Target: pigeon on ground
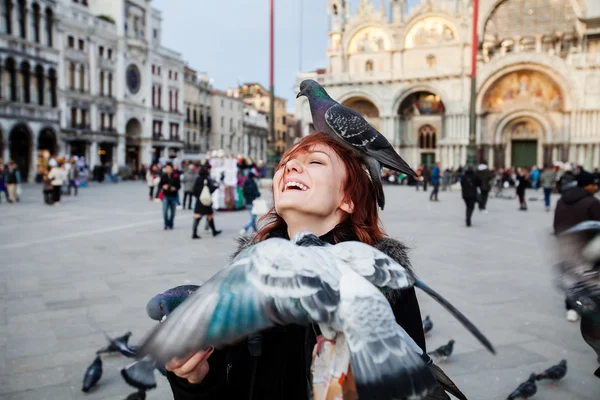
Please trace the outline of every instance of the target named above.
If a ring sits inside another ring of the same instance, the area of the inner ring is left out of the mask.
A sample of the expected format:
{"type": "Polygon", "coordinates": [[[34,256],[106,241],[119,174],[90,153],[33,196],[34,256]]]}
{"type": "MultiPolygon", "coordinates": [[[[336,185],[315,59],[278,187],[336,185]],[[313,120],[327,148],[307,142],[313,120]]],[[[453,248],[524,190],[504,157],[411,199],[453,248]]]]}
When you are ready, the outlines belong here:
{"type": "Polygon", "coordinates": [[[427,317],[423,320],[423,328],[424,334],[426,334],[430,331],[432,330],[433,324],[429,316],[425,316],[427,317]]]}
{"type": "Polygon", "coordinates": [[[127,344],[130,336],[131,336],[131,332],[127,332],[127,333],[119,337],[113,339],[105,334],[108,344],[104,347],[96,352],[97,354],[108,353],[119,353],[129,358],[133,358],[136,357],[136,353],[137,347],[132,345],[127,344]]]}
{"type": "Polygon", "coordinates": [[[507,398],[507,400],[512,400],[520,398],[525,399],[532,397],[537,391],[537,387],[535,382],[536,380],[536,374],[531,374],[528,380],[520,384],[517,389],[510,394],[507,398]]]}
{"type": "Polygon", "coordinates": [[[357,111],[342,105],[333,100],[319,83],[313,80],[303,80],[300,85],[300,90],[296,97],[306,96],[309,102],[313,123],[316,129],[327,133],[363,154],[366,158],[366,162],[369,173],[377,192],[377,201],[382,210],[385,204],[384,194],[381,182],[381,166],[392,170],[416,177],[416,173],[409,166],[396,152],[385,136],[372,127],[357,111]]]}
{"type": "Polygon", "coordinates": [[[434,375],[428,366],[432,361],[396,322],[388,301],[376,286],[397,289],[418,286],[441,302],[471,330],[493,352],[490,342],[459,312],[405,268],[383,253],[361,242],[344,242],[333,246],[321,241],[313,234],[299,233],[291,241],[275,238],[261,242],[242,251],[230,264],[215,275],[176,309],[162,324],[158,324],[141,344],[139,354],[146,355],[161,363],[213,345],[217,348],[237,341],[252,334],[277,325],[317,323],[326,338],[332,340],[339,334],[344,334],[348,345],[344,350],[350,353],[349,357],[359,396],[363,399],[421,398],[431,392],[437,384],[434,375]],[[302,241],[318,244],[307,247],[295,245],[302,241]]]}
{"type": "Polygon", "coordinates": [[[92,364],[88,366],[84,375],[82,389],[83,392],[87,393],[91,388],[95,386],[100,379],[102,375],[103,370],[102,369],[102,360],[98,354],[92,364]]]}
{"type": "Polygon", "coordinates": [[[151,357],[147,356],[121,369],[121,374],[124,380],[130,385],[140,390],[148,390],[156,388],[156,381],[154,373],[155,363],[151,357]]]}
{"type": "Polygon", "coordinates": [[[547,369],[542,373],[536,376],[536,380],[540,381],[541,380],[546,379],[554,381],[557,381],[561,379],[566,375],[567,371],[567,361],[563,359],[560,363],[551,367],[547,369]]]}
{"type": "Polygon", "coordinates": [[[146,393],[144,390],[140,390],[127,396],[125,400],[145,400],[146,398],[146,393]]]}
{"type": "Polygon", "coordinates": [[[196,285],[182,285],[169,289],[164,292],[153,297],[147,304],[146,309],[149,316],[154,320],[161,321],[165,318],[186,299],[200,287],[196,285]]]}
{"type": "Polygon", "coordinates": [[[455,342],[454,340],[450,340],[446,345],[441,346],[432,352],[428,353],[432,356],[436,357],[440,359],[445,360],[449,357],[450,357],[453,352],[453,347],[455,342]]]}

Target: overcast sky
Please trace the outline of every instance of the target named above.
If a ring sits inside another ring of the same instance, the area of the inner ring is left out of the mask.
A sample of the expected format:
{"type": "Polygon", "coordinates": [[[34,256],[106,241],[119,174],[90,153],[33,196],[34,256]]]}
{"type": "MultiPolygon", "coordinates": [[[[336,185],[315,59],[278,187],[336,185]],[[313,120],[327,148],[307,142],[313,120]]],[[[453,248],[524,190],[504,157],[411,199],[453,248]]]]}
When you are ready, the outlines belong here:
{"type": "MultiPolygon", "coordinates": [[[[199,72],[205,72],[214,79],[214,88],[221,89],[235,87],[238,83],[256,81],[268,88],[269,80],[269,0],[153,0],[152,5],[163,12],[162,45],[182,53],[186,62],[199,72]]],[[[288,110],[293,111],[296,91],[294,87],[296,75],[301,67],[304,72],[327,66],[326,54],[328,21],[326,10],[327,0],[275,0],[275,90],[277,95],[288,99],[288,110]],[[301,63],[300,58],[300,8],[303,4],[303,41],[301,63]]],[[[359,0],[350,0],[353,12],[359,0]]],[[[378,8],[380,0],[372,0],[378,8]]],[[[418,3],[418,0],[409,0],[409,4],[418,3]]]]}

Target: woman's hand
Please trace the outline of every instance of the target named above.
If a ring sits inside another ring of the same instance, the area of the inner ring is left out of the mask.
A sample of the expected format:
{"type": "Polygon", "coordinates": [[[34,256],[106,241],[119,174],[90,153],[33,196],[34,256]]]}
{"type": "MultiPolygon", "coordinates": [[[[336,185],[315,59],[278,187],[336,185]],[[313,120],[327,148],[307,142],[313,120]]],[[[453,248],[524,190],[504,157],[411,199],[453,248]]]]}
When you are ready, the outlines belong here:
{"type": "Polygon", "coordinates": [[[189,383],[194,384],[201,383],[208,373],[209,369],[208,359],[215,349],[211,346],[208,350],[197,352],[184,359],[180,359],[174,358],[165,365],[166,370],[173,372],[177,376],[181,378],[187,379],[189,383]]]}

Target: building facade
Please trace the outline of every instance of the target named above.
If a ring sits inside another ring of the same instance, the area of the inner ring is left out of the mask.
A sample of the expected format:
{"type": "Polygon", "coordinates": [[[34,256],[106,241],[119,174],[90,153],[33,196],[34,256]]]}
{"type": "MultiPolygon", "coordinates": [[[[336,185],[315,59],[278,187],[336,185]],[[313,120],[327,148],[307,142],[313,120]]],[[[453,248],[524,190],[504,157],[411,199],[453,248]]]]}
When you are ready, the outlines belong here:
{"type": "Polygon", "coordinates": [[[60,55],[56,32],[57,19],[56,15],[57,3],[52,0],[16,0],[0,2],[0,154],[5,164],[11,158],[17,163],[24,180],[31,181],[35,179],[38,160],[46,154],[53,153],[59,150],[59,121],[58,88],[60,55]]]}
{"type": "MultiPolygon", "coordinates": [[[[261,85],[257,83],[245,83],[233,91],[243,99],[246,104],[265,114],[269,119],[270,107],[270,97],[269,92],[261,85]]],[[[274,150],[277,155],[281,155],[286,150],[287,146],[285,138],[287,130],[287,101],[286,99],[275,96],[275,110],[274,137],[268,139],[274,141],[274,150]]]]}
{"type": "Polygon", "coordinates": [[[264,113],[257,110],[247,105],[244,106],[243,127],[244,131],[243,146],[243,150],[242,155],[245,157],[250,157],[256,162],[262,160],[266,160],[267,152],[267,142],[269,127],[267,117],[264,113]]]}
{"type": "Polygon", "coordinates": [[[211,109],[212,117],[211,150],[223,150],[224,153],[236,156],[243,153],[244,147],[243,139],[244,135],[243,123],[244,111],[244,103],[232,90],[224,91],[213,90],[211,98],[212,104],[211,109]]]}
{"type": "MultiPolygon", "coordinates": [[[[555,0],[551,2],[532,0],[480,0],[477,65],[476,134],[478,157],[496,167],[540,165],[557,161],[571,161],[591,168],[600,166],[600,26],[600,11],[597,2],[589,0],[555,0]]],[[[472,15],[472,0],[425,0],[408,11],[403,0],[390,0],[389,8],[376,7],[367,0],[360,0],[356,13],[352,15],[343,0],[328,0],[330,22],[327,69],[300,74],[297,81],[310,78],[321,82],[334,99],[358,111],[383,133],[410,165],[429,164],[439,160],[443,167],[457,167],[466,163],[469,128],[472,15]]],[[[302,98],[296,104],[296,117],[301,120],[303,135],[311,131],[311,119],[306,99],[302,98]]]]}
{"type": "Polygon", "coordinates": [[[186,66],[184,72],[184,103],[186,112],[185,117],[185,138],[184,147],[185,155],[193,154],[199,155],[210,150],[210,135],[212,124],[211,108],[212,104],[211,95],[211,87],[210,82],[206,74],[199,74],[194,70],[186,66]]]}

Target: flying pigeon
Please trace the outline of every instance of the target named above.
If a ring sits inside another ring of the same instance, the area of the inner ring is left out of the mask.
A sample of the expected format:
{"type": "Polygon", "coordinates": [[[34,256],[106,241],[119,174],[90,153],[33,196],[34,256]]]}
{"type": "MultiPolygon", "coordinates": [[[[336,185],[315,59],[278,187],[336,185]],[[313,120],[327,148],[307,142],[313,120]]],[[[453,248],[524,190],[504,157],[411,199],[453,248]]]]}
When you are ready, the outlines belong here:
{"type": "Polygon", "coordinates": [[[106,353],[110,354],[115,353],[120,353],[129,357],[133,355],[129,355],[131,350],[128,345],[128,341],[132,333],[129,331],[124,334],[124,335],[117,337],[113,339],[109,337],[109,336],[105,334],[106,338],[107,338],[108,344],[96,352],[96,354],[101,354],[106,353]],[[125,352],[125,354],[122,353],[125,352]]]}
{"type": "MultiPolygon", "coordinates": [[[[441,297],[415,277],[411,272],[380,251],[360,242],[344,242],[333,246],[321,241],[313,234],[299,233],[291,241],[275,238],[261,242],[242,251],[230,264],[215,275],[176,309],[163,323],[156,326],[140,346],[139,355],[148,355],[160,363],[212,345],[218,347],[235,342],[253,333],[278,325],[317,323],[326,339],[334,340],[338,333],[344,334],[348,345],[349,357],[359,396],[364,399],[375,398],[387,399],[426,396],[437,384],[428,365],[432,361],[396,322],[390,304],[376,286],[398,289],[416,286],[435,296],[441,297]],[[320,244],[308,247],[298,246],[294,242],[307,242],[320,244]]],[[[490,351],[494,351],[488,340],[457,310],[450,305],[451,312],[470,327],[490,351]]]]}
{"type": "Polygon", "coordinates": [[[200,287],[196,285],[182,285],[169,289],[164,292],[153,297],[147,304],[146,309],[149,316],[154,320],[161,321],[165,318],[186,299],[200,287]]]}
{"type": "Polygon", "coordinates": [[[547,369],[542,373],[536,376],[536,380],[541,381],[539,380],[548,379],[553,381],[557,381],[561,379],[566,375],[567,371],[567,361],[563,359],[560,363],[551,367],[547,369]]]}
{"type": "Polygon", "coordinates": [[[145,400],[146,398],[146,393],[144,390],[140,390],[138,391],[133,393],[126,397],[125,400],[145,400]]]}
{"type": "Polygon", "coordinates": [[[507,400],[513,400],[518,398],[525,399],[532,397],[537,391],[537,387],[535,382],[536,380],[536,374],[531,374],[528,380],[520,384],[517,389],[510,394],[507,398],[507,400]]]}
{"type": "Polygon", "coordinates": [[[86,393],[93,387],[97,384],[101,377],[103,372],[102,367],[102,361],[99,355],[97,355],[94,361],[88,367],[85,372],[83,380],[82,391],[86,393]]]}
{"type": "Polygon", "coordinates": [[[313,80],[303,80],[300,85],[300,90],[296,97],[306,96],[309,102],[313,123],[316,129],[327,133],[366,156],[366,163],[372,181],[377,191],[377,201],[382,210],[385,204],[385,200],[381,180],[381,166],[399,172],[416,177],[416,173],[409,166],[396,152],[385,136],[372,127],[357,111],[342,105],[333,100],[319,83],[313,80]]]}
{"type": "Polygon", "coordinates": [[[425,316],[427,317],[423,320],[423,328],[424,334],[427,334],[431,330],[433,326],[433,322],[431,320],[429,316],[425,316]]]}
{"type": "Polygon", "coordinates": [[[453,347],[455,342],[454,340],[450,340],[446,345],[441,346],[432,352],[428,353],[433,356],[434,356],[443,360],[445,360],[449,357],[450,357],[453,352],[453,347]]]}
{"type": "Polygon", "coordinates": [[[155,363],[151,357],[147,356],[121,369],[121,374],[124,380],[130,385],[140,390],[148,390],[156,388],[156,380],[154,375],[155,363]]]}

